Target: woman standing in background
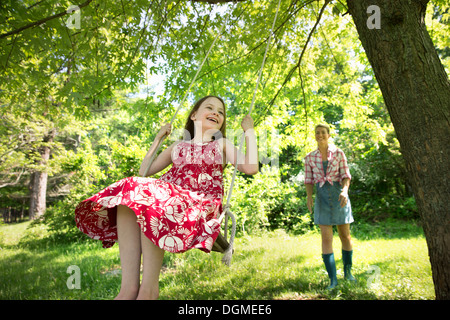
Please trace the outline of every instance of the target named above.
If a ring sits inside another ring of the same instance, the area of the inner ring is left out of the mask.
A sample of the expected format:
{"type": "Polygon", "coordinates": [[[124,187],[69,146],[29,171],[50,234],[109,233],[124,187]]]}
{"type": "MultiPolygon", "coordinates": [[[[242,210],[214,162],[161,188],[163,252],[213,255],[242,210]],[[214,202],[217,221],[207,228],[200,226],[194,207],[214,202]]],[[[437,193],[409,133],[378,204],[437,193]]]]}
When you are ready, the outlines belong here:
{"type": "Polygon", "coordinates": [[[312,212],[314,183],[316,186],[316,195],[314,205],[314,222],[319,225],[321,231],[322,243],[322,256],[330,281],[330,285],[327,289],[334,289],[337,285],[336,268],[333,250],[333,225],[336,225],[342,245],[342,258],[344,266],[344,273],[345,279],[352,281],[356,281],[351,272],[353,248],[350,233],[350,225],[353,221],[352,211],[348,193],[351,177],[344,152],[335,146],[327,144],[330,137],[330,129],[328,125],[324,124],[320,124],[315,127],[315,137],[317,142],[318,148],[305,157],[305,182],[307,193],[307,205],[310,212],[312,212]]]}

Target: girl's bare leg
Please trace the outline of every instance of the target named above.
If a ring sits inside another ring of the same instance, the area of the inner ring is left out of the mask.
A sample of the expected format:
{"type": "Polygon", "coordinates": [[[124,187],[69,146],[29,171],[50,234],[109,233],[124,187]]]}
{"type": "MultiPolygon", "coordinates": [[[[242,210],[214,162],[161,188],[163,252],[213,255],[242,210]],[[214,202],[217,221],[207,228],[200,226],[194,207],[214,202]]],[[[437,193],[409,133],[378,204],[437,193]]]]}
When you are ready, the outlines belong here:
{"type": "Polygon", "coordinates": [[[135,213],[128,207],[120,205],[117,209],[117,226],[119,247],[122,273],[121,288],[116,300],[131,300],[136,299],[139,291],[140,270],[141,256],[141,232],[135,213]]]}
{"type": "Polygon", "coordinates": [[[159,295],[159,277],[163,261],[164,254],[164,250],[155,245],[143,234],[141,234],[141,244],[143,256],[143,275],[138,297],[136,298],[139,300],[154,300],[158,299],[159,295]]]}

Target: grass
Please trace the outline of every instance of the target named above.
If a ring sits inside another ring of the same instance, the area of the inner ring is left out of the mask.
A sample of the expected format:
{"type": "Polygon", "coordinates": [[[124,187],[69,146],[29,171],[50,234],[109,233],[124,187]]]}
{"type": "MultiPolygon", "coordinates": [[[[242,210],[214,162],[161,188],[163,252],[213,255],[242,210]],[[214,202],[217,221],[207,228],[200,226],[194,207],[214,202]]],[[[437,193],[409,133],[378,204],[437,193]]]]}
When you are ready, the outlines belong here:
{"type": "MultiPolygon", "coordinates": [[[[206,254],[195,249],[183,254],[166,254],[160,281],[160,299],[166,300],[175,299],[243,299],[318,300],[425,299],[435,299],[425,238],[420,228],[412,223],[389,222],[372,226],[365,224],[352,226],[354,245],[353,275],[359,280],[356,285],[343,280],[340,245],[337,235],[334,243],[339,285],[333,292],[327,292],[328,278],[320,255],[320,235],[315,231],[301,236],[291,235],[280,230],[237,238],[231,268],[221,264],[221,255],[217,253],[206,254]]],[[[120,264],[118,246],[104,250],[98,241],[88,240],[77,243],[57,243],[44,239],[47,230],[41,225],[33,226],[26,222],[12,225],[0,225],[0,300],[13,299],[112,299],[118,292],[120,284],[120,264]],[[71,284],[72,271],[67,269],[71,266],[78,266],[80,271],[80,289],[69,289],[67,283],[71,284]]]]}

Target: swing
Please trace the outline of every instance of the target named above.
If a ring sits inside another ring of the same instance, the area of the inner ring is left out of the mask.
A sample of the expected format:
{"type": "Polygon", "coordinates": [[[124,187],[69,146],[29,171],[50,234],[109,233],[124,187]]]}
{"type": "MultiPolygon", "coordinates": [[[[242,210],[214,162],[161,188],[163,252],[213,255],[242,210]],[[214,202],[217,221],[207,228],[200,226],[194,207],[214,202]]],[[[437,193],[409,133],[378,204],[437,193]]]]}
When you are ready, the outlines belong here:
{"type": "MultiPolygon", "coordinates": [[[[236,221],[234,216],[230,209],[231,208],[230,203],[232,192],[237,171],[237,163],[240,163],[238,158],[235,166],[227,197],[227,203],[223,207],[222,212],[218,220],[219,225],[226,216],[223,236],[220,232],[213,246],[211,251],[222,253],[223,255],[222,262],[228,266],[230,265],[233,252],[234,252],[233,246],[236,229],[236,221]],[[229,217],[232,221],[231,232],[229,241],[227,240],[228,222],[229,217]]],[[[279,0],[274,19],[267,43],[261,67],[259,71],[257,80],[248,114],[249,116],[251,114],[255,101],[257,91],[261,77],[274,28],[276,22],[281,0],[279,0]]],[[[221,30],[215,38],[198,69],[189,87],[174,114],[169,124],[172,125],[174,120],[187,96],[187,95],[195,82],[198,75],[210,53],[212,48],[218,39],[222,35],[222,31],[226,23],[224,23],[221,30]]],[[[146,177],[147,173],[153,162],[160,147],[166,136],[164,136],[159,143],[153,154],[151,155],[149,163],[142,177],[146,177]]],[[[238,155],[242,153],[243,145],[246,136],[243,133],[240,144],[238,155]]]]}

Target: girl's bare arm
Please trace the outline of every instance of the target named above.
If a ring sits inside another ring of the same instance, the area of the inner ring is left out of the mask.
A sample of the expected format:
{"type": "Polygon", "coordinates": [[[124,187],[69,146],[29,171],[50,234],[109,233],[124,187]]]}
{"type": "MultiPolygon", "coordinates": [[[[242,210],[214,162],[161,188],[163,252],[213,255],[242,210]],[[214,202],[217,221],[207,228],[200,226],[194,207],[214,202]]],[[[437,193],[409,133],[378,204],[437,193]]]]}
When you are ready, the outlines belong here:
{"type": "Polygon", "coordinates": [[[152,155],[158,150],[156,150],[159,144],[165,136],[170,134],[171,130],[170,124],[165,124],[160,130],[155,138],[149,150],[144,158],[139,170],[139,176],[149,176],[154,174],[162,170],[172,163],[171,154],[173,147],[176,143],[173,144],[166,149],[159,155],[155,158],[146,174],[145,172],[150,162],[152,155]]]}

